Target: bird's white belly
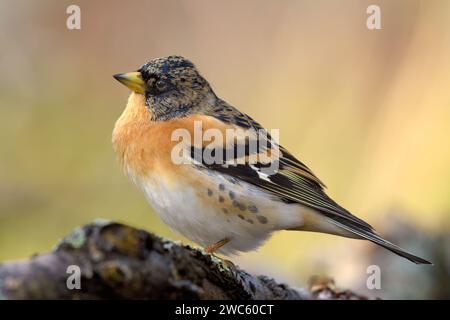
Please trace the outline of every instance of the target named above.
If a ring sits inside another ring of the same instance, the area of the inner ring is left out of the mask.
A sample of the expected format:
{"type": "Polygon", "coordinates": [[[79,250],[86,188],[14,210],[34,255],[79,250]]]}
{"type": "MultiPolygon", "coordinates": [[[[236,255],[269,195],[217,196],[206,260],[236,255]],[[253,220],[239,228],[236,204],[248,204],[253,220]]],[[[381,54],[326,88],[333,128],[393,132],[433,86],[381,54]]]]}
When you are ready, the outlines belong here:
{"type": "Polygon", "coordinates": [[[150,177],[144,179],[131,177],[143,192],[146,198],[164,222],[177,232],[189,239],[205,247],[227,238],[231,241],[218,251],[224,254],[235,254],[240,251],[244,252],[256,249],[269,237],[273,231],[291,228],[302,224],[302,219],[298,206],[286,204],[279,201],[272,200],[267,194],[245,183],[232,183],[220,175],[207,176],[208,179],[213,179],[216,186],[222,185],[223,190],[218,188],[211,190],[211,201],[206,202],[198,195],[200,187],[178,183],[168,183],[162,179],[157,179],[150,177]],[[252,209],[243,210],[238,206],[233,206],[237,200],[239,204],[251,202],[252,206],[247,207],[252,209]],[[235,197],[228,200],[231,191],[235,197]],[[223,201],[219,202],[219,196],[223,201]]]}

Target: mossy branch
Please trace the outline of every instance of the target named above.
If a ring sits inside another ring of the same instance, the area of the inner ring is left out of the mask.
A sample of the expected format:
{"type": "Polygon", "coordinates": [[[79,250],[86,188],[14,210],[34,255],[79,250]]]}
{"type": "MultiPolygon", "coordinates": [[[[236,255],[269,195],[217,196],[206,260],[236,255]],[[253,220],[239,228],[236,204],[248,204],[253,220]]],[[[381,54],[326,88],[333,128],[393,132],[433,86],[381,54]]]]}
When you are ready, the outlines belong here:
{"type": "Polygon", "coordinates": [[[305,289],[294,289],[279,283],[265,276],[253,276],[230,263],[188,246],[183,246],[141,230],[117,223],[102,221],[98,221],[75,230],[61,241],[52,252],[33,256],[28,261],[0,264],[0,298],[9,299],[247,299],[308,299],[323,298],[356,299],[365,298],[348,291],[337,291],[331,286],[316,286],[313,290],[305,289]],[[71,276],[69,266],[76,266],[80,272],[80,288],[69,289],[67,283],[71,276]]]}

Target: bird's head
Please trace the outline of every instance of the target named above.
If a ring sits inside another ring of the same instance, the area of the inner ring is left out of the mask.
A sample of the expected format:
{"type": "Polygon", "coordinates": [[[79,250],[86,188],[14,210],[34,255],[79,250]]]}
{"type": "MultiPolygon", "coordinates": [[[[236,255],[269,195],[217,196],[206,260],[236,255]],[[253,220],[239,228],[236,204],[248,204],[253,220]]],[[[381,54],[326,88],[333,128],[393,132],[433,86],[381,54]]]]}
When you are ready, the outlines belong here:
{"type": "Polygon", "coordinates": [[[124,73],[114,75],[114,78],[136,93],[145,95],[146,105],[152,113],[153,120],[162,121],[174,118],[181,117],[200,112],[205,108],[214,103],[216,97],[209,84],[200,74],[192,62],[180,56],[169,56],[151,60],[142,66],[135,72],[124,73]]]}

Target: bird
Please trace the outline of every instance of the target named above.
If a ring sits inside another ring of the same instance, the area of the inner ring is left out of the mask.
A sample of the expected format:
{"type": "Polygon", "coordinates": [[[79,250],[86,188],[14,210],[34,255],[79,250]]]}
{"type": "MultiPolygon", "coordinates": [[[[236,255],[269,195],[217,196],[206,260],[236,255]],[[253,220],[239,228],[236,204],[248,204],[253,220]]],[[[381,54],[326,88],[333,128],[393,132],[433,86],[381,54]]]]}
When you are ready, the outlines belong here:
{"type": "Polygon", "coordinates": [[[371,225],[354,215],[329,197],[325,192],[325,185],[311,170],[278,142],[272,134],[249,116],[218,97],[207,80],[202,75],[191,61],[181,56],[174,55],[152,59],[135,71],[113,75],[114,78],[131,90],[125,109],[114,125],[112,140],[114,150],[125,173],[142,192],[154,210],[171,229],[203,247],[206,252],[213,254],[219,253],[228,256],[256,250],[276,231],[289,230],[318,232],[351,238],[368,240],[389,250],[417,264],[431,264],[431,262],[409,253],[378,235],[371,225]],[[230,138],[224,139],[231,131],[230,138]]]}

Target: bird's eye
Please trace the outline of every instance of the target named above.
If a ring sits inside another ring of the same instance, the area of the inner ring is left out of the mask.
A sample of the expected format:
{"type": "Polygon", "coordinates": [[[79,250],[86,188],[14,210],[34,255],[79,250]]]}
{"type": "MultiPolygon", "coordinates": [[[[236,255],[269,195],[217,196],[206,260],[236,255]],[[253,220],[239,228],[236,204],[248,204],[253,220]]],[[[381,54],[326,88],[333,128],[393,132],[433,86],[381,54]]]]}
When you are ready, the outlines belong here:
{"type": "Polygon", "coordinates": [[[168,86],[167,82],[164,80],[161,79],[157,81],[156,80],[155,87],[158,90],[156,91],[162,92],[166,91],[166,90],[168,86]]]}
{"type": "Polygon", "coordinates": [[[151,76],[147,81],[146,86],[146,91],[149,93],[153,95],[158,95],[167,92],[171,87],[169,80],[164,78],[160,78],[155,76],[151,76]]]}

